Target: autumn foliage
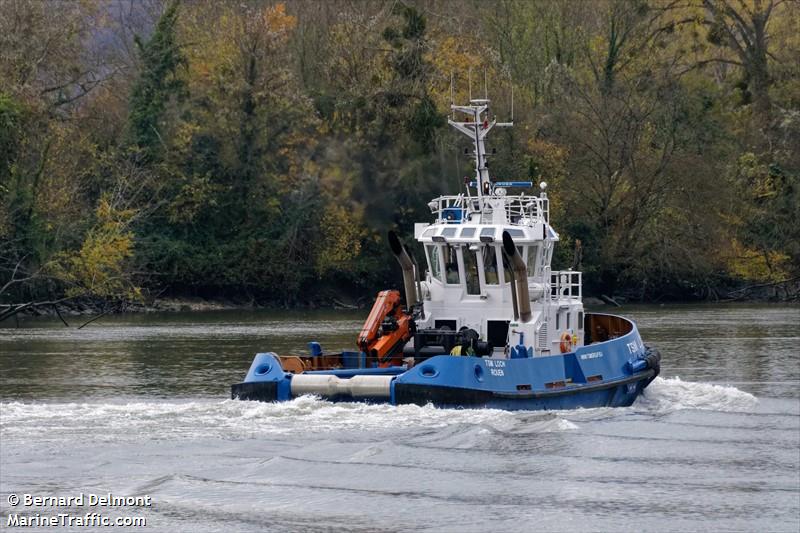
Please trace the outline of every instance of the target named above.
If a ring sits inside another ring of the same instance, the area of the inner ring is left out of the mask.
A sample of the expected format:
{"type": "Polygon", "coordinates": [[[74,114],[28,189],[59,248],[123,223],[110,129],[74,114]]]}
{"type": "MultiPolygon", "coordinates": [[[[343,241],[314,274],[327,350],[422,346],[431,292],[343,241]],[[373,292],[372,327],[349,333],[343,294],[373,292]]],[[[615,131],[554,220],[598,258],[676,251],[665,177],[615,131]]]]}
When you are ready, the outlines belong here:
{"type": "Polygon", "coordinates": [[[494,135],[491,174],[500,179],[546,180],[562,243],[555,267],[581,267],[590,293],[621,294],[642,300],[716,298],[743,284],[780,282],[800,275],[800,5],[788,0],[596,0],[502,0],[478,3],[465,0],[234,2],[31,2],[4,2],[0,25],[0,302],[8,308],[20,302],[78,297],[117,302],[144,300],[157,294],[194,295],[294,305],[342,296],[366,297],[401,280],[382,237],[391,228],[410,238],[414,222],[429,220],[427,201],[440,193],[458,191],[473,171],[462,140],[445,125],[451,99],[489,96],[500,120],[514,119],[515,128],[494,135]]]}

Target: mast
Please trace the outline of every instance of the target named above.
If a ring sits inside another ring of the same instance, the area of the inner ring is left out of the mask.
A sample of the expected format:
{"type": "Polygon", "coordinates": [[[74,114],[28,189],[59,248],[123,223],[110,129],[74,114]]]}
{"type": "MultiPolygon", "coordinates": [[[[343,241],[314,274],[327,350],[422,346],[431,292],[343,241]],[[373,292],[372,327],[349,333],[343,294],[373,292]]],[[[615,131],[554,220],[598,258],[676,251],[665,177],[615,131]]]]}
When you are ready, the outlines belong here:
{"type": "Polygon", "coordinates": [[[511,127],[514,122],[498,123],[495,116],[489,119],[489,106],[490,100],[485,99],[470,99],[470,105],[464,106],[451,104],[451,110],[454,114],[458,112],[465,115],[469,118],[464,121],[458,121],[448,118],[448,124],[471,139],[473,143],[473,150],[475,161],[475,170],[477,194],[481,208],[483,208],[483,196],[492,194],[492,187],[488,171],[485,143],[484,139],[495,126],[502,127],[511,127]]]}

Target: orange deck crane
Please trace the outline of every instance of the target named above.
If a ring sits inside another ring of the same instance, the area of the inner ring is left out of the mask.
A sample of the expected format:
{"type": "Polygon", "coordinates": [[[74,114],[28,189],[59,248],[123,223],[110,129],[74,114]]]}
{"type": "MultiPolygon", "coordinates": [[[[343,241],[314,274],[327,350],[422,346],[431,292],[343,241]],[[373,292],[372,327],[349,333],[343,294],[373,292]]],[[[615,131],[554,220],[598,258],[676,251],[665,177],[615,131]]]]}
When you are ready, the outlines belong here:
{"type": "Polygon", "coordinates": [[[358,337],[357,345],[369,358],[377,361],[380,367],[399,366],[402,362],[402,349],[411,337],[412,319],[402,308],[400,291],[395,290],[387,290],[379,292],[371,311],[358,337]]]}

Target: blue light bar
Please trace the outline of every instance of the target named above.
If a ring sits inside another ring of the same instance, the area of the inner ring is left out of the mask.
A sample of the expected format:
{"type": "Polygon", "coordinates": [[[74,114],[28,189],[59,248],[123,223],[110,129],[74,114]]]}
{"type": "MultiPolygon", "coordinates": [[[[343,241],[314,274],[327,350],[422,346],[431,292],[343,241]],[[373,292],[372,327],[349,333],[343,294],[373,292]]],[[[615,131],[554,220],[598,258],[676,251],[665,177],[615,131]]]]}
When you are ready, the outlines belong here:
{"type": "MultiPolygon", "coordinates": [[[[534,182],[526,181],[505,181],[503,182],[495,182],[492,184],[496,187],[532,187],[534,182]]],[[[469,184],[470,187],[477,187],[477,181],[471,181],[469,184]]]]}
{"type": "Polygon", "coordinates": [[[533,183],[529,181],[510,181],[506,182],[495,182],[495,187],[532,187],[533,183]]]}

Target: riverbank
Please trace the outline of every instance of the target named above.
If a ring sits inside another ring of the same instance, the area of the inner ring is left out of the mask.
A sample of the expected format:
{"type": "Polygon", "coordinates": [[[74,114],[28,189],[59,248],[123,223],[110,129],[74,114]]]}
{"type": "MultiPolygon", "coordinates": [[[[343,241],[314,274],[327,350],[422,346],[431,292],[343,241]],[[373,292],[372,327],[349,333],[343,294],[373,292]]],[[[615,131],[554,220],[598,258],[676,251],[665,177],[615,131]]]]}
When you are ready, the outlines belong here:
{"type": "MultiPolygon", "coordinates": [[[[209,299],[198,297],[178,296],[155,298],[142,302],[110,302],[94,299],[76,299],[30,306],[6,318],[11,319],[22,317],[59,317],[67,324],[66,317],[86,317],[86,321],[76,324],[80,326],[108,314],[202,312],[244,310],[317,309],[350,310],[369,309],[373,300],[364,296],[356,298],[345,295],[288,304],[278,302],[213,298],[209,299]]],[[[788,283],[752,285],[726,292],[722,295],[714,292],[713,297],[677,300],[641,301],[621,295],[596,295],[584,296],[583,303],[590,308],[607,307],[611,309],[627,305],[653,304],[657,305],[681,303],[735,303],[739,304],[762,303],[800,304],[800,280],[792,280],[788,283]]]]}

